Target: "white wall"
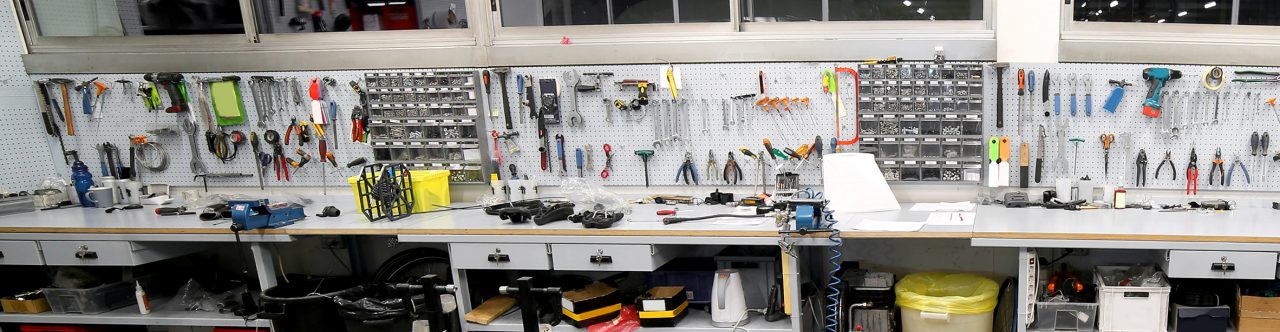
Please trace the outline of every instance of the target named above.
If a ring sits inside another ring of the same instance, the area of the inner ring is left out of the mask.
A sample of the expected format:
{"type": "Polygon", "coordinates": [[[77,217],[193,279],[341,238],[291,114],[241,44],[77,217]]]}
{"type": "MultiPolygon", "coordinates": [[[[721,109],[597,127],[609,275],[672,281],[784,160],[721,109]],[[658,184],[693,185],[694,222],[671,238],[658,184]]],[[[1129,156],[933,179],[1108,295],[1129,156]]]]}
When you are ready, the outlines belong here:
{"type": "Polygon", "coordinates": [[[997,62],[1024,62],[1057,63],[1059,51],[1061,8],[1059,0],[994,0],[995,12],[995,25],[997,52],[997,62]]]}

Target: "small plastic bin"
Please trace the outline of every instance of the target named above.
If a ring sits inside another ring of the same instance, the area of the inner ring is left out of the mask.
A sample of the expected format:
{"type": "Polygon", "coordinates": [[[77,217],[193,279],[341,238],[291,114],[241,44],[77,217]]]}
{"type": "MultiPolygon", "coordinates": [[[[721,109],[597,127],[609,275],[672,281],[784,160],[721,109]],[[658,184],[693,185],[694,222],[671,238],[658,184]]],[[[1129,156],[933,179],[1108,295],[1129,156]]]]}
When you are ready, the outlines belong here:
{"type": "MultiPolygon", "coordinates": [[[[450,172],[447,170],[410,170],[410,175],[413,186],[414,204],[412,212],[419,213],[434,210],[441,206],[447,206],[451,204],[449,188],[449,178],[450,172]]],[[[348,177],[348,182],[352,186],[353,194],[359,196],[358,182],[359,176],[348,177]]],[[[357,200],[358,209],[364,210],[363,202],[357,200]]]]}
{"type": "Polygon", "coordinates": [[[84,289],[44,288],[43,292],[48,300],[52,312],[58,313],[81,314],[96,314],[105,312],[135,304],[136,300],[134,294],[135,288],[132,282],[117,282],[84,289]]]}
{"type": "Polygon", "coordinates": [[[1033,327],[1038,330],[1049,331],[1096,331],[1098,304],[1094,303],[1043,302],[1036,302],[1036,315],[1033,327]]]}
{"type": "Polygon", "coordinates": [[[1105,283],[1103,276],[1120,271],[1139,268],[1148,268],[1137,266],[1096,266],[1094,279],[1098,284],[1099,310],[1098,314],[1099,330],[1104,331],[1149,332],[1167,332],[1169,314],[1168,314],[1171,286],[1155,287],[1122,286],[1105,283]]]}

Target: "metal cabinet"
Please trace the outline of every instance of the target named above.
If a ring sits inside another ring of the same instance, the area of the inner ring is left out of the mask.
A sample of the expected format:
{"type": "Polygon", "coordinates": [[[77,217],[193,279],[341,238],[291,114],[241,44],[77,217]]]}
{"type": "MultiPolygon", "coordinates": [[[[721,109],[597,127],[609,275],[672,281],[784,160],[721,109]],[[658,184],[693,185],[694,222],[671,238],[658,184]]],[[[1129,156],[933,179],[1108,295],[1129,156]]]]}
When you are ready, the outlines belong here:
{"type": "Polygon", "coordinates": [[[548,254],[547,244],[501,244],[479,243],[455,243],[449,245],[451,263],[455,268],[462,269],[520,270],[549,270],[551,266],[548,254]]]}
{"type": "Polygon", "coordinates": [[[35,241],[0,241],[0,265],[44,265],[44,260],[40,252],[39,247],[35,241]]]}
{"type": "Polygon", "coordinates": [[[1209,251],[1168,250],[1162,266],[1168,276],[1172,278],[1236,279],[1263,279],[1268,280],[1276,278],[1278,256],[1277,252],[1209,251]]]}
{"type": "Polygon", "coordinates": [[[673,246],[657,245],[618,245],[596,244],[551,244],[553,267],[557,270],[584,271],[652,271],[676,257],[676,251],[673,246]]]}
{"type": "Polygon", "coordinates": [[[121,241],[39,241],[45,264],[53,266],[135,266],[181,256],[208,249],[211,245],[206,243],[174,242],[143,242],[121,241]]]}

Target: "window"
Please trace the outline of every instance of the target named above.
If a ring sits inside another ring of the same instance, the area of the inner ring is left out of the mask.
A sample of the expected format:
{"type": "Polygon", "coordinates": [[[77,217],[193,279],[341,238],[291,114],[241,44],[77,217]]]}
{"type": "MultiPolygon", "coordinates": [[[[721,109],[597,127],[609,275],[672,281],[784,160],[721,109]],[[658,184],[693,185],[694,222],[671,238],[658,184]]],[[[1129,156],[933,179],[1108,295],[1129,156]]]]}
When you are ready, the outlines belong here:
{"type": "Polygon", "coordinates": [[[743,0],[744,16],[743,22],[780,22],[803,21],[819,21],[823,20],[822,0],[743,0]]]}
{"type": "Polygon", "coordinates": [[[730,17],[728,0],[501,0],[502,26],[507,27],[637,24],[678,23],[728,22],[730,17]]]}
{"type": "Polygon", "coordinates": [[[1072,62],[1200,63],[1222,63],[1222,54],[1232,54],[1229,64],[1275,65],[1274,52],[1280,45],[1280,2],[1272,0],[1069,0],[1062,4],[1062,26],[1058,60],[1072,62]]]}
{"type": "Polygon", "coordinates": [[[1121,22],[1144,23],[1175,23],[1231,25],[1280,25],[1280,2],[1269,0],[1161,0],[1157,1],[1147,0],[1076,0],[1079,4],[1073,5],[1072,20],[1082,22],[1121,22]]]}
{"type": "Polygon", "coordinates": [[[830,21],[899,21],[922,20],[983,20],[983,0],[835,0],[830,0],[830,21]]]}
{"type": "Polygon", "coordinates": [[[258,32],[268,34],[363,31],[380,31],[434,29],[459,29],[468,27],[466,0],[346,0],[342,1],[326,0],[296,2],[283,0],[258,0],[256,11],[259,23],[258,32]]]}
{"type": "Polygon", "coordinates": [[[166,1],[122,0],[109,1],[87,0],[29,0],[40,36],[57,37],[134,36],[224,34],[245,34],[239,0],[200,0],[166,1]]]}

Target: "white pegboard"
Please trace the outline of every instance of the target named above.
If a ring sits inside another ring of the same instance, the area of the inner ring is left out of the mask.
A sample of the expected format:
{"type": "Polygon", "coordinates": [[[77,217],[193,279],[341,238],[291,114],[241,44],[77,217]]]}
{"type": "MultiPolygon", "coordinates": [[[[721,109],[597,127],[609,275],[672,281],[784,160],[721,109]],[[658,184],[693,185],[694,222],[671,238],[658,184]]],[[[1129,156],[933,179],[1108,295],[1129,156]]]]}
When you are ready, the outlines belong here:
{"type": "MultiPolygon", "coordinates": [[[[593,147],[592,160],[585,177],[600,184],[637,186],[645,183],[643,164],[635,150],[654,150],[655,154],[649,163],[650,180],[653,185],[675,185],[678,170],[688,152],[703,185],[727,186],[724,180],[707,181],[708,150],[715,155],[720,175],[731,151],[743,172],[743,179],[737,186],[759,186],[761,181],[759,164],[737,152],[742,146],[757,153],[764,149],[762,140],[767,137],[777,149],[797,149],[803,144],[812,144],[816,136],[821,136],[827,154],[830,149],[830,139],[835,136],[835,110],[832,99],[822,91],[822,71],[836,67],[836,63],[762,63],[757,64],[678,64],[683,80],[678,99],[686,102],[684,118],[687,122],[686,139],[654,146],[655,115],[671,97],[667,89],[656,85],[662,78],[660,65],[595,66],[513,68],[507,84],[515,131],[520,133],[517,142],[521,152],[509,155],[504,142],[504,177],[509,176],[505,165],[515,163],[519,174],[537,178],[542,185],[557,185],[563,178],[577,176],[574,150],[589,145],[593,147]],[[549,126],[553,170],[541,171],[535,121],[527,117],[530,110],[520,107],[515,80],[516,75],[531,75],[535,84],[539,79],[554,78],[559,80],[562,123],[549,126]],[[759,96],[744,101],[742,123],[732,125],[726,131],[721,121],[724,102],[733,96],[759,93],[759,75],[762,70],[765,76],[765,96],[809,98],[810,106],[779,112],[767,112],[753,104],[759,96]],[[578,93],[578,108],[585,122],[583,127],[568,126],[569,109],[572,105],[572,82],[565,82],[564,73],[571,70],[581,73],[611,72],[615,75],[602,79],[602,91],[578,93]],[[635,87],[622,87],[614,83],[627,79],[639,79],[654,82],[649,91],[650,105],[641,112],[624,113],[605,105],[603,99],[629,101],[637,97],[635,87]],[[564,135],[568,172],[561,172],[554,135],[564,135]],[[613,169],[608,179],[598,176],[605,164],[603,144],[610,144],[613,150],[613,169]],[[613,123],[606,122],[606,110],[613,113],[613,123]]],[[[800,173],[802,185],[820,185],[820,160],[815,159],[802,162],[775,160],[765,156],[769,163],[766,182],[771,184],[776,170],[800,173]]],[[[854,81],[841,80],[841,91],[850,114],[842,121],[844,139],[852,138],[854,126],[854,81]]],[[[495,84],[489,103],[492,109],[502,110],[501,99],[495,98],[501,89],[495,84]]],[[[504,131],[505,121],[501,116],[489,119],[489,127],[504,131]]]]}
{"type": "MultiPolygon", "coordinates": [[[[56,165],[44,139],[49,138],[45,133],[40,115],[33,98],[34,94],[22,63],[21,56],[23,48],[21,36],[15,20],[0,20],[0,35],[8,38],[0,38],[0,140],[6,143],[0,146],[0,152],[6,156],[0,159],[0,188],[16,191],[29,190],[36,188],[44,178],[56,175],[54,166],[63,166],[59,161],[56,165]]],[[[0,16],[13,17],[12,2],[0,3],[0,16]]]]}
{"type": "Polygon", "coordinates": [[[1275,111],[1264,103],[1275,96],[1280,85],[1273,83],[1233,83],[1228,80],[1239,77],[1232,72],[1240,70],[1275,71],[1275,68],[1241,67],[1224,67],[1228,81],[1218,93],[1222,98],[1218,105],[1218,123],[1187,126],[1176,139],[1163,133],[1161,122],[1170,117],[1177,122],[1184,116],[1192,123],[1191,114],[1200,114],[1211,123],[1215,99],[1207,97],[1164,99],[1166,108],[1159,119],[1143,116],[1142,107],[1149,86],[1142,80],[1142,69],[1152,67],[1165,67],[1182,71],[1183,78],[1169,81],[1164,90],[1169,95],[1210,92],[1201,85],[1202,74],[1211,66],[1132,64],[1014,64],[1008,68],[1004,76],[1005,127],[996,129],[994,102],[986,107],[985,131],[990,135],[1007,135],[1011,138],[1013,166],[1010,185],[1015,186],[1019,183],[1017,168],[1018,144],[1024,141],[1030,144],[1033,173],[1039,125],[1046,127],[1045,157],[1048,165],[1041,183],[1031,186],[1050,187],[1054,178],[1078,178],[1088,175],[1099,185],[1108,184],[1136,188],[1136,159],[1140,149],[1145,149],[1148,159],[1146,188],[1185,190],[1187,166],[1191,149],[1195,148],[1198,158],[1200,189],[1275,191],[1280,189],[1280,167],[1267,156],[1250,157],[1249,140],[1253,132],[1268,132],[1273,136],[1269,154],[1275,155],[1280,149],[1275,141],[1280,133],[1280,119],[1275,111]],[[1017,72],[1020,68],[1036,72],[1035,110],[1022,111],[1023,133],[1018,133],[1017,72]],[[1221,148],[1225,171],[1230,172],[1234,157],[1239,156],[1253,178],[1252,185],[1246,182],[1240,170],[1236,170],[1231,186],[1209,185],[1209,176],[1215,151],[1221,148]],[[1060,115],[1042,116],[1046,108],[1053,114],[1053,91],[1060,91],[1052,85],[1049,103],[1040,103],[1043,74],[1046,69],[1055,80],[1062,82],[1062,110],[1060,115]],[[1112,90],[1106,81],[1123,79],[1133,85],[1126,88],[1123,100],[1115,114],[1104,112],[1102,107],[1112,90]],[[1099,136],[1105,132],[1114,134],[1119,141],[1111,147],[1109,176],[1104,174],[1104,154],[1099,136]],[[1069,114],[1071,88],[1066,84],[1067,76],[1075,73],[1078,80],[1076,91],[1080,109],[1074,117],[1069,114]],[[1073,144],[1065,144],[1065,160],[1059,157],[1057,133],[1061,128],[1068,138],[1080,138],[1078,162],[1073,144]],[[1171,179],[1167,165],[1157,181],[1155,175],[1166,151],[1170,151],[1177,171],[1177,180],[1171,179]],[[1083,96],[1087,92],[1093,93],[1093,116],[1085,115],[1083,96]],[[1092,74],[1092,81],[1087,84],[1082,81],[1084,74],[1092,74]],[[1123,133],[1131,136],[1130,142],[1125,142],[1123,133]],[[1269,173],[1262,170],[1271,165],[1269,173]],[[1199,113],[1193,110],[1201,106],[1199,113]]]}
{"type": "MultiPolygon", "coordinates": [[[[193,77],[211,77],[237,75],[241,77],[240,89],[248,119],[244,124],[223,127],[228,133],[234,130],[262,135],[268,128],[284,135],[291,119],[307,120],[310,113],[302,106],[293,104],[292,94],[285,99],[285,110],[270,118],[266,129],[257,127],[257,111],[248,82],[250,76],[272,76],[278,78],[297,78],[304,105],[309,102],[306,88],[311,77],[331,77],[337,81],[337,86],[328,87],[328,97],[337,102],[336,132],[326,125],[328,144],[340,166],[336,169],[326,163],[322,168],[318,155],[318,136],[305,146],[298,147],[296,136],[285,150],[286,155],[297,159],[294,149],[301,148],[315,158],[303,168],[291,169],[292,181],[277,181],[272,167],[266,170],[266,186],[277,187],[300,186],[347,187],[346,177],[357,175],[359,171],[343,167],[347,162],[360,157],[372,161],[372,151],[366,144],[351,142],[350,110],[359,104],[359,97],[347,86],[349,81],[362,82],[364,72],[350,71],[317,72],[194,73],[185,73],[192,98],[191,112],[172,114],[161,111],[147,112],[140,99],[113,82],[121,79],[144,83],[142,75],[37,75],[32,79],[65,78],[80,81],[96,78],[103,82],[111,82],[111,90],[105,96],[97,112],[104,112],[102,120],[90,120],[90,116],[83,114],[79,93],[71,91],[71,107],[77,136],[64,136],[67,150],[79,150],[81,159],[89,165],[93,174],[100,175],[99,158],[95,146],[104,142],[110,142],[122,148],[121,156],[127,159],[128,136],[143,134],[146,129],[156,125],[171,125],[180,133],[152,137],[164,147],[169,156],[169,167],[161,172],[140,171],[143,181],[176,185],[200,185],[190,167],[190,149],[187,136],[181,132],[180,122],[193,115],[200,128],[198,156],[210,173],[236,173],[255,174],[253,177],[216,179],[209,180],[210,186],[255,187],[259,184],[253,163],[251,148],[246,141],[235,160],[224,163],[208,153],[204,143],[203,131],[206,127],[195,102],[193,77]]],[[[261,149],[270,154],[270,146],[263,141],[261,149]]],[[[162,92],[163,106],[168,106],[167,94],[162,92]]],[[[58,150],[56,140],[49,140],[53,150],[58,150]]],[[[66,166],[57,162],[57,167],[67,174],[66,166]]],[[[51,92],[61,100],[59,91],[55,88],[51,92]]],[[[60,125],[65,135],[66,125],[60,125]]]]}

